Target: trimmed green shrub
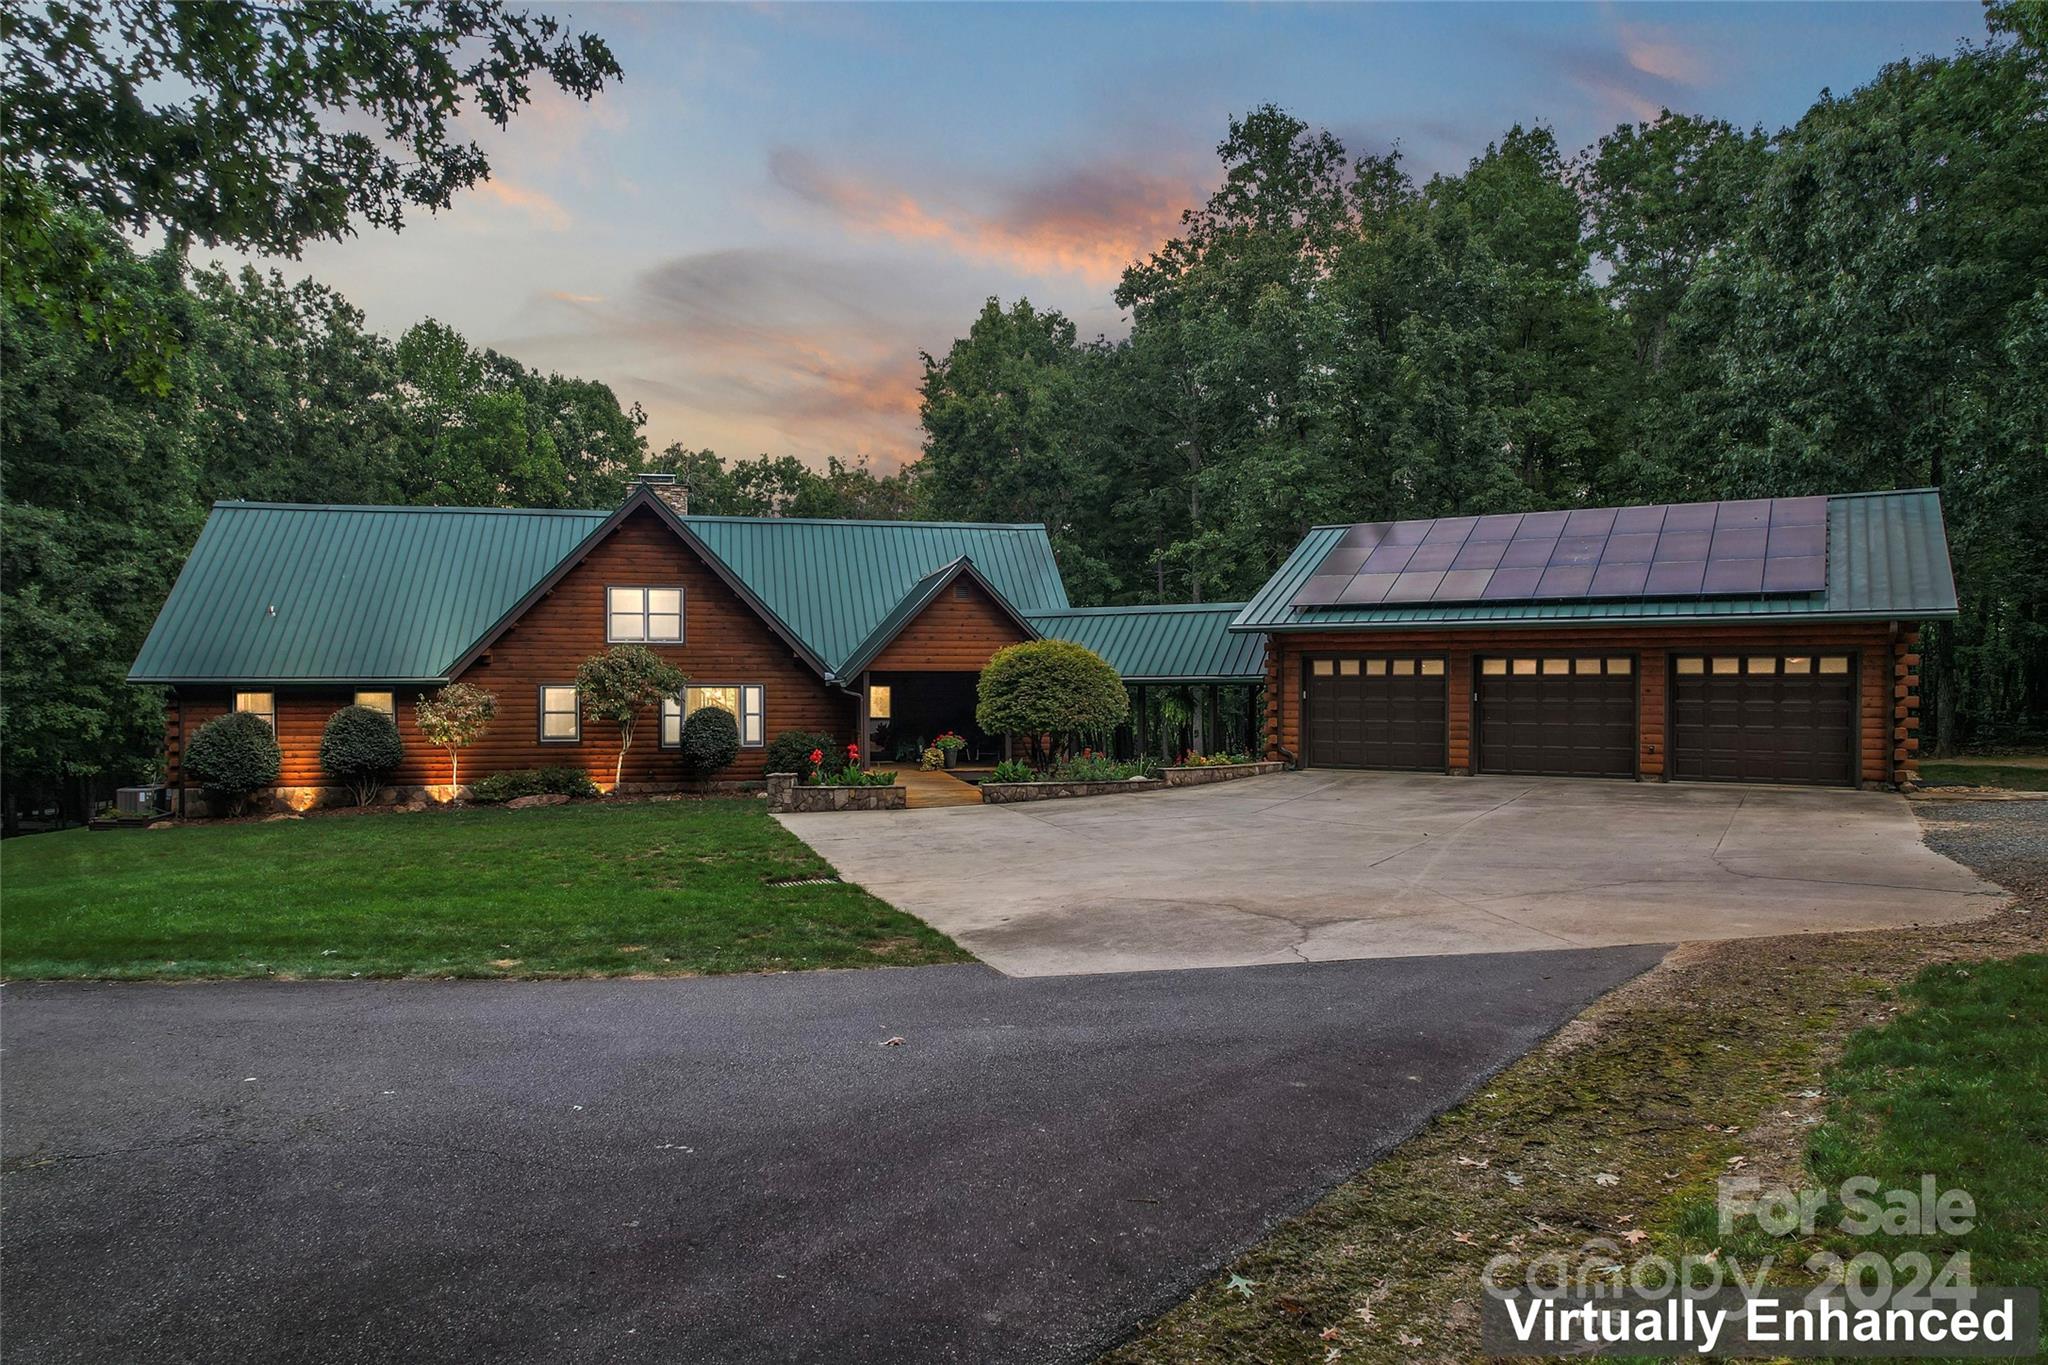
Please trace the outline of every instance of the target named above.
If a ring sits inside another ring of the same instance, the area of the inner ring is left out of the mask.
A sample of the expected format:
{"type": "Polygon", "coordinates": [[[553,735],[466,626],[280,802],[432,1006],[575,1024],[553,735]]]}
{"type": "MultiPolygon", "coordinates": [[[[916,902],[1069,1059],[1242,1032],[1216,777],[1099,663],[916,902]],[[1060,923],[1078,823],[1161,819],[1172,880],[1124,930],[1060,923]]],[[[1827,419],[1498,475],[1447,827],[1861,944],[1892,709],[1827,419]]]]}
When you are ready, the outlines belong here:
{"type": "Polygon", "coordinates": [[[206,723],[194,733],[183,755],[183,768],[201,783],[211,797],[225,802],[232,812],[239,812],[252,794],[277,782],[281,767],[281,752],[272,728],[263,718],[251,712],[231,712],[206,723]]]}
{"type": "Polygon", "coordinates": [[[359,705],[350,705],[335,712],[326,723],[318,757],[324,771],[351,789],[358,806],[369,804],[403,761],[403,744],[396,722],[383,711],[359,705]]]}
{"type": "Polygon", "coordinates": [[[1074,642],[1046,639],[1012,645],[996,652],[979,675],[976,721],[986,733],[1026,735],[1036,760],[1043,736],[1051,736],[1059,753],[1069,752],[1078,736],[1106,734],[1129,715],[1128,697],[1119,673],[1097,654],[1074,642]]]}
{"type": "Polygon", "coordinates": [[[694,777],[707,778],[730,766],[739,754],[740,738],[737,724],[731,713],[720,707],[705,705],[685,717],[680,736],[680,753],[685,770],[694,777]]]}
{"type": "Polygon", "coordinates": [[[997,763],[986,780],[999,783],[1031,782],[1041,780],[1038,773],[1029,765],[1021,760],[1009,759],[997,763]]]}
{"type": "Polygon", "coordinates": [[[768,773],[796,773],[801,781],[808,781],[815,775],[818,765],[811,762],[810,755],[815,751],[830,757],[838,752],[838,742],[833,736],[819,732],[785,731],[770,743],[765,752],[768,773]]]}
{"type": "Polygon", "coordinates": [[[471,790],[472,800],[484,804],[497,804],[528,795],[557,794],[582,798],[595,797],[600,793],[586,771],[573,767],[559,766],[545,768],[514,770],[493,774],[474,783],[471,790]]]}

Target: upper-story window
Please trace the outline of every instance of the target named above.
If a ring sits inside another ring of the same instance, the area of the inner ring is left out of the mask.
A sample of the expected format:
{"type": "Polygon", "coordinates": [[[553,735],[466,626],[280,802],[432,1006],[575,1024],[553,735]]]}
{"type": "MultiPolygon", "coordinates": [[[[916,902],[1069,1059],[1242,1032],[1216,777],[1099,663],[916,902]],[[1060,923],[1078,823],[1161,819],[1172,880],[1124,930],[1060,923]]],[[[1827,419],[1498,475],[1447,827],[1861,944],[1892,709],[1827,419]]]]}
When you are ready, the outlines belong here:
{"type": "Polygon", "coordinates": [[[395,719],[395,703],[393,691],[371,691],[359,690],[355,693],[354,705],[380,711],[395,719]]]}
{"type": "Polygon", "coordinates": [[[679,587],[640,586],[608,587],[607,641],[615,643],[680,643],[683,639],[683,593],[679,587]]]}
{"type": "Polygon", "coordinates": [[[275,698],[274,693],[269,691],[236,691],[234,695],[234,710],[249,712],[260,716],[272,730],[276,731],[275,698]]]}

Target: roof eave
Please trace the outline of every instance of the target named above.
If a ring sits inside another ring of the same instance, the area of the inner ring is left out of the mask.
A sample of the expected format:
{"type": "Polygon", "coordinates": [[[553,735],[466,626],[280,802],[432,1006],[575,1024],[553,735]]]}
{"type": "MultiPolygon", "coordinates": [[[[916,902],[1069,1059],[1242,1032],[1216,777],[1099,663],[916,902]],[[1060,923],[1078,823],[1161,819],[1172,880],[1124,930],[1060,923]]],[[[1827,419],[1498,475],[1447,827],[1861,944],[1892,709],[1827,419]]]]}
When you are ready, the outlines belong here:
{"type": "Polygon", "coordinates": [[[1846,612],[1765,612],[1619,617],[1557,617],[1469,618],[1356,622],[1298,622],[1233,625],[1228,629],[1241,633],[1291,633],[1427,629],[1556,628],[1564,625],[1573,628],[1619,628],[1669,625],[1911,621],[1958,619],[1958,608],[1846,612]]]}

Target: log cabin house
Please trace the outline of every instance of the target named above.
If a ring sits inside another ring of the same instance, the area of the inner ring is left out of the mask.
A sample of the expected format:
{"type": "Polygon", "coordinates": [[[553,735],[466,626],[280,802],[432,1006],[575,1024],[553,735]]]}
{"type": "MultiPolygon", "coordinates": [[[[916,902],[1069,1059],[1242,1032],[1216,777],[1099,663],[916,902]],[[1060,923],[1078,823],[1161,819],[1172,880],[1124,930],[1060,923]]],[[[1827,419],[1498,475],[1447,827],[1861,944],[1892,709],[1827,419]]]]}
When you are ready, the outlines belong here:
{"type": "Polygon", "coordinates": [[[622,784],[627,791],[672,788],[683,778],[677,747],[683,715],[706,704],[733,711],[743,747],[728,780],[760,779],[768,740],[789,729],[826,733],[889,759],[901,737],[957,731],[986,759],[1004,742],[974,727],[974,682],[995,649],[1039,636],[1080,640],[1109,660],[1133,688],[1193,688],[1216,735],[1219,688],[1240,689],[1267,754],[1305,766],[1623,778],[1883,786],[1912,781],[1917,718],[1917,623],[1957,614],[1939,505],[1931,490],[1314,527],[1249,602],[1083,609],[1070,605],[1044,526],[692,516],[682,487],[650,477],[612,511],[226,504],[216,505],[129,675],[167,688],[166,779],[184,807],[183,737],[230,708],[258,712],[275,727],[284,756],[277,801],[299,809],[334,797],[316,756],[327,717],[352,701],[392,712],[407,746],[395,787],[446,796],[449,758],[416,729],[415,701],[456,679],[487,687],[499,700],[491,731],[462,757],[465,779],[517,768],[574,764],[608,780],[617,735],[584,722],[574,685],[578,663],[618,642],[647,644],[681,667],[690,686],[637,725],[622,784]]]}

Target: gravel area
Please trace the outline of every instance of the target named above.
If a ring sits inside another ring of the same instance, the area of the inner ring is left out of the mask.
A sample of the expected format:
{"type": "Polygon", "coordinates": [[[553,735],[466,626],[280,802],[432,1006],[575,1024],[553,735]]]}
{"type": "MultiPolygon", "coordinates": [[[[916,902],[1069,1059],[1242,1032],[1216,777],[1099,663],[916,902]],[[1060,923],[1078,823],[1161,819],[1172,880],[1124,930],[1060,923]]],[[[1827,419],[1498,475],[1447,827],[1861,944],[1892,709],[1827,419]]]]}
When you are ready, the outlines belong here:
{"type": "Polygon", "coordinates": [[[2025,903],[2048,899],[2048,802],[1951,802],[1917,808],[1926,842],[1933,849],[1960,862],[2014,892],[2025,903]]]}

